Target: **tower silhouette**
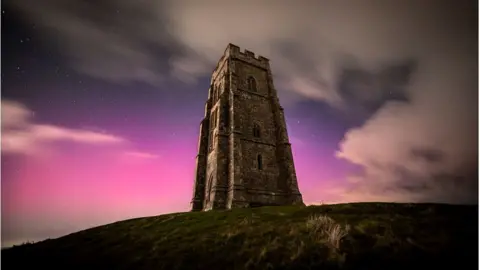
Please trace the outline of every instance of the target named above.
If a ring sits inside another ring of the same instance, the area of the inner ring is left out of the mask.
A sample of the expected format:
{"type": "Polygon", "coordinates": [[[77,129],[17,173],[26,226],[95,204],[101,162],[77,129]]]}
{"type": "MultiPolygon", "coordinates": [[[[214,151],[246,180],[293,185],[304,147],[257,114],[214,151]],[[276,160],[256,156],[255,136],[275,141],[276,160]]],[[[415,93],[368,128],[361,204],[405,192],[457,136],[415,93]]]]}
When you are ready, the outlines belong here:
{"type": "Polygon", "coordinates": [[[299,192],[291,148],[288,137],[283,109],[280,105],[273,83],[269,60],[261,56],[255,57],[254,53],[246,50],[242,53],[237,45],[229,44],[212,74],[208,97],[205,107],[205,118],[201,121],[196,168],[196,174],[192,202],[192,211],[273,205],[284,205],[303,204],[302,196],[299,192]]]}

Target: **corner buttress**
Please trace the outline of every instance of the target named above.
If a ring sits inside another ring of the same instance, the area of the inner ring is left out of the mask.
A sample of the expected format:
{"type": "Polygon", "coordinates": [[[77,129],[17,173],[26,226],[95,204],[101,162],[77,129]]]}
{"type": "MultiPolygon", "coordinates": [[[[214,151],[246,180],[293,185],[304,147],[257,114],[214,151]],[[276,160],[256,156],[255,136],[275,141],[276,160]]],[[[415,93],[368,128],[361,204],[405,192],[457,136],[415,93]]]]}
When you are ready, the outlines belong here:
{"type": "Polygon", "coordinates": [[[207,159],[208,143],[208,136],[209,122],[207,117],[202,120],[200,127],[200,131],[198,149],[198,154],[196,158],[196,176],[194,186],[193,197],[191,203],[192,211],[202,211],[204,207],[203,202],[204,202],[205,188],[207,159]]]}

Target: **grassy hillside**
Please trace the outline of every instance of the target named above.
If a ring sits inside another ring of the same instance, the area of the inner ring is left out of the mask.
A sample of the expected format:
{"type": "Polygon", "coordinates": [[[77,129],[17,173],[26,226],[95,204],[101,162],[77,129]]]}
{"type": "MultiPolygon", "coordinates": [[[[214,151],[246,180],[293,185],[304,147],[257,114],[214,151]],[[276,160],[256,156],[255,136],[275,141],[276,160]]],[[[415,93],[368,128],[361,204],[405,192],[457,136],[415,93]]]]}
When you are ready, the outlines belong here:
{"type": "Polygon", "coordinates": [[[223,211],[180,213],[127,220],[86,230],[56,239],[14,247],[1,251],[2,269],[24,269],[44,266],[48,269],[178,269],[402,269],[419,266],[431,269],[451,264],[459,269],[477,269],[478,253],[478,214],[476,206],[460,206],[429,204],[405,204],[360,203],[302,207],[269,207],[223,211]]]}

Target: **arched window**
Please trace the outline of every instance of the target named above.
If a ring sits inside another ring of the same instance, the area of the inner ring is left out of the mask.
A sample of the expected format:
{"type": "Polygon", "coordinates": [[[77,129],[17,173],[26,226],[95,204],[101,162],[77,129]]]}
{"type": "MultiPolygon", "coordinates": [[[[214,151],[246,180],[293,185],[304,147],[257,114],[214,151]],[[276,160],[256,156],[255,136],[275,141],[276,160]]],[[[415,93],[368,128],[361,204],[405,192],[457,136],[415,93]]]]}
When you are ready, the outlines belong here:
{"type": "Polygon", "coordinates": [[[259,138],[261,134],[260,133],[260,127],[259,125],[255,123],[253,129],[253,133],[254,137],[259,138]]]}
{"type": "Polygon", "coordinates": [[[262,156],[259,154],[257,157],[257,162],[258,170],[262,170],[263,168],[262,160],[262,156]]]}
{"type": "Polygon", "coordinates": [[[256,80],[251,76],[249,78],[248,76],[247,82],[248,90],[256,92],[257,90],[256,80]]]}

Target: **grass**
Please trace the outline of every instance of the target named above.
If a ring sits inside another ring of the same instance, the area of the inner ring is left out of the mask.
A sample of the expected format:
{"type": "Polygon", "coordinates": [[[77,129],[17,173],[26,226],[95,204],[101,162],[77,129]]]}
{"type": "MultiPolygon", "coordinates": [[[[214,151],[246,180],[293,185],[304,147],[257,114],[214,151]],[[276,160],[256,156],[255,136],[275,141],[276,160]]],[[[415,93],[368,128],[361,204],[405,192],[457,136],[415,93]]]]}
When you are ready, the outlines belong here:
{"type": "Polygon", "coordinates": [[[32,266],[63,269],[279,269],[405,269],[409,267],[422,267],[435,268],[451,264],[463,269],[478,269],[478,215],[477,206],[461,206],[430,204],[358,203],[302,207],[290,206],[172,214],[127,220],[82,231],[59,238],[1,250],[2,269],[28,269],[32,266]]]}
{"type": "Polygon", "coordinates": [[[350,226],[348,225],[343,226],[334,221],[333,219],[326,215],[314,215],[309,218],[306,223],[307,228],[310,233],[311,238],[319,242],[327,244],[334,248],[338,250],[340,247],[340,241],[346,236],[347,236],[350,230],[350,226]]]}

